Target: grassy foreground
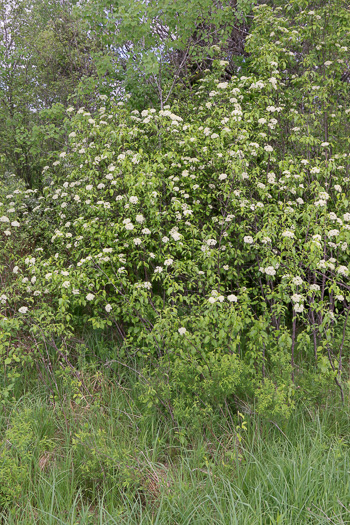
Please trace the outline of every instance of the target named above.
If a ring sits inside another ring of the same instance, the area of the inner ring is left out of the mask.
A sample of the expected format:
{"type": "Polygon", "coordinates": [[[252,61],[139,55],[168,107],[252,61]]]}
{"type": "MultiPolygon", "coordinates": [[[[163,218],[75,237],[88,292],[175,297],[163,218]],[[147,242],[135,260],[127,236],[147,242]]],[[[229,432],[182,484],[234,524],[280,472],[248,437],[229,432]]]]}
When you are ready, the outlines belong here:
{"type": "Polygon", "coordinates": [[[0,423],[1,440],[0,469],[1,524],[165,524],[173,525],[192,524],[337,524],[350,523],[350,407],[325,406],[316,411],[301,406],[287,423],[264,421],[253,415],[213,415],[213,423],[200,429],[176,428],[157,412],[145,413],[137,399],[137,386],[124,376],[114,380],[96,372],[89,375],[90,396],[74,398],[74,392],[61,377],[57,382],[58,390],[65,388],[56,400],[33,385],[8,409],[2,412],[0,423]]]}

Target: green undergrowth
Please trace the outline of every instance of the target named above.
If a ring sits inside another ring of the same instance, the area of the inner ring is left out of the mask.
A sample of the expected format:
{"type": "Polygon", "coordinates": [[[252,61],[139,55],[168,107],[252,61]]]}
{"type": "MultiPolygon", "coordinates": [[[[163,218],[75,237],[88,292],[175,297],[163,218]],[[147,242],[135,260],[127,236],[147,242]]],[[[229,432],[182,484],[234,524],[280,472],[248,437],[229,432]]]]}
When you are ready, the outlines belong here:
{"type": "Polygon", "coordinates": [[[112,364],[99,369],[94,363],[86,363],[74,382],[60,369],[40,368],[24,377],[21,387],[15,391],[13,401],[2,410],[0,421],[0,523],[49,525],[58,524],[165,524],[169,525],[196,524],[337,524],[350,523],[350,409],[347,398],[343,407],[331,397],[322,405],[312,407],[299,405],[288,420],[263,420],[254,414],[254,407],[242,404],[238,410],[228,405],[212,414],[209,423],[180,426],[162,411],[151,408],[148,412],[139,400],[138,371],[123,367],[111,368],[112,364]]]}

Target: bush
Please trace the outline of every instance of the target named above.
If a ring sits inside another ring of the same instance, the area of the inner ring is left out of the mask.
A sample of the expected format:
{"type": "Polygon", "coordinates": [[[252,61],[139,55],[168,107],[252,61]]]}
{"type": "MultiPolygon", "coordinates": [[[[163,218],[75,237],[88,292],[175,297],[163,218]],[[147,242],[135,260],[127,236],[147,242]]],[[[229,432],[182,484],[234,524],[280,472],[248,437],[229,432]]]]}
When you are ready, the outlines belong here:
{"type": "MultiPolygon", "coordinates": [[[[346,149],[340,138],[345,131],[349,85],[342,80],[344,65],[342,57],[348,37],[344,32],[339,47],[332,44],[350,15],[340,0],[336,18],[329,23],[326,42],[321,23],[310,11],[284,17],[281,10],[262,5],[256,9],[255,27],[248,44],[251,75],[222,80],[225,61],[217,61],[193,96],[158,110],[152,108],[129,112],[123,101],[115,105],[105,100],[94,116],[82,109],[72,116],[70,142],[54,164],[45,168],[48,183],[34,208],[26,204],[32,193],[19,190],[6,198],[1,223],[3,253],[20,240],[23,231],[32,234],[36,246],[31,253],[6,265],[13,276],[2,297],[3,318],[1,324],[12,339],[24,331],[38,346],[49,339],[65,355],[58,342],[79,333],[87,322],[97,330],[111,327],[121,341],[121,358],[132,354],[149,359],[152,377],[158,377],[151,389],[147,386],[144,396],[148,404],[159,402],[191,418],[191,407],[256,396],[261,413],[288,415],[293,405],[296,377],[314,369],[341,384],[343,350],[348,311],[350,217],[346,149]],[[324,55],[316,52],[323,41],[324,55]],[[307,52],[300,44],[307,41],[307,52]]],[[[320,18],[327,16],[327,6],[318,10],[320,18]]],[[[4,343],[2,354],[9,353],[4,343]]]]}

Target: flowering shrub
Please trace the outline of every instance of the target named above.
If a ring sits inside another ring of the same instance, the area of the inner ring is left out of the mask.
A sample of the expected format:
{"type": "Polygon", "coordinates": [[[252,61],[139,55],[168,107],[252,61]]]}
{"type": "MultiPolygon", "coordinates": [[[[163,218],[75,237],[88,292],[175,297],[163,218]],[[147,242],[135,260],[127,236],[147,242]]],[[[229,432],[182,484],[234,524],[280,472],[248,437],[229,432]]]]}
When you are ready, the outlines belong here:
{"type": "MultiPolygon", "coordinates": [[[[42,195],[18,189],[2,199],[0,211],[1,249],[4,253],[32,234],[32,252],[6,263],[11,276],[1,297],[2,326],[9,338],[24,330],[39,346],[45,338],[69,337],[89,322],[94,329],[113,328],[122,343],[122,356],[132,351],[149,358],[152,387],[146,387],[143,396],[147,403],[160,403],[169,408],[174,416],[193,417],[193,408],[223,402],[227,399],[255,396],[261,413],[288,413],[293,404],[295,372],[305,366],[318,367],[318,374],[335,379],[340,388],[344,338],[338,343],[339,330],[345,332],[348,313],[350,221],[348,155],[337,135],[344,133],[348,84],[341,81],[341,69],[335,60],[311,76],[291,74],[298,55],[280,45],[299,46],[302,31],[311,31],[307,23],[294,30],[278,11],[262,5],[257,10],[256,27],[249,42],[252,68],[259,66],[259,75],[235,77],[226,82],[220,81],[225,62],[218,62],[203,80],[193,98],[163,108],[129,112],[122,103],[113,106],[104,96],[96,115],[70,108],[72,130],[67,148],[52,165],[44,168],[46,183],[42,195]],[[279,32],[279,45],[264,33],[276,26],[279,32]],[[329,111],[336,112],[326,131],[318,123],[327,120],[329,111]],[[310,97],[300,101],[298,84],[310,97]],[[331,110],[335,95],[344,103],[331,110]],[[305,362],[296,361],[296,351],[307,356],[305,362]],[[312,86],[316,76],[319,87],[316,97],[312,86]]],[[[14,361],[7,346],[2,346],[9,366],[14,361]]],[[[342,47],[331,49],[339,57],[342,47]]]]}

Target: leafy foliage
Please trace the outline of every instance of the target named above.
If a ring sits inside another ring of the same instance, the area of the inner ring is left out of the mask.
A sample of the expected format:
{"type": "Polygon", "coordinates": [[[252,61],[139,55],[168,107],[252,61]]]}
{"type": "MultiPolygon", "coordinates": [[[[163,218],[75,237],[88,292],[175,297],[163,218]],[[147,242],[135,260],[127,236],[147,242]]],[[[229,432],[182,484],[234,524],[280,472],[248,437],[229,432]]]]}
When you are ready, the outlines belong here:
{"type": "MultiPolygon", "coordinates": [[[[305,37],[277,10],[260,5],[249,43],[251,68],[258,68],[260,75],[241,76],[222,82],[223,61],[215,61],[214,70],[208,73],[192,98],[161,110],[130,111],[123,103],[102,105],[93,117],[82,108],[71,119],[70,145],[51,166],[44,167],[47,186],[27,219],[22,213],[30,193],[19,191],[7,197],[13,205],[2,218],[4,251],[26,231],[37,232],[36,251],[13,263],[13,277],[3,300],[8,316],[3,325],[9,330],[21,327],[39,339],[73,336],[82,324],[90,323],[93,329],[115,328],[120,339],[122,357],[132,352],[149,359],[154,383],[144,396],[148,404],[161,401],[174,418],[194,416],[186,407],[222,403],[227,399],[257,396],[262,413],[278,410],[287,415],[293,403],[295,373],[302,367],[318,367],[319,373],[334,378],[341,390],[343,340],[338,340],[348,318],[348,288],[349,202],[347,198],[348,178],[340,175],[347,169],[347,154],[340,139],[346,127],[346,107],[330,114],[338,100],[348,100],[348,84],[342,81],[344,40],[327,55],[322,74],[320,62],[313,64],[314,74],[296,73],[295,64],[299,39],[316,42],[317,20],[329,12],[324,7],[319,14],[304,14],[316,18],[315,28],[295,18],[305,37]],[[278,27],[287,49],[276,45],[263,29],[278,27]],[[316,97],[309,80],[316,77],[319,84],[316,97]],[[310,91],[309,100],[298,95],[310,91]],[[326,129],[318,121],[332,122],[326,129]]],[[[345,9],[329,29],[329,41],[349,15],[345,9]]],[[[312,53],[309,49],[303,60],[308,62],[312,53]]]]}
{"type": "Polygon", "coordinates": [[[238,523],[272,522],[317,523],[348,519],[348,488],[343,482],[348,460],[346,450],[348,414],[336,404],[348,400],[350,276],[349,141],[349,10],[345,2],[276,1],[252,6],[250,1],[220,2],[158,3],[78,2],[74,10],[66,3],[14,0],[10,7],[0,3],[4,21],[0,46],[0,401],[4,416],[0,422],[0,505],[5,523],[55,520],[64,506],[64,519],[89,523],[104,522],[155,522],[165,516],[175,523],[233,519],[238,523]],[[28,405],[26,390],[44,391],[46,409],[28,405]],[[314,408],[329,402],[338,407],[321,423],[314,408]],[[318,488],[321,469],[328,487],[338,487],[335,502],[330,490],[318,488]],[[300,405],[307,406],[309,435],[300,411],[300,405]],[[209,479],[205,500],[198,500],[198,486],[204,487],[209,479]],[[270,451],[271,424],[278,434],[270,451]],[[294,444],[293,423],[303,441],[294,444]],[[14,502],[21,501],[21,517],[14,502]]]}

